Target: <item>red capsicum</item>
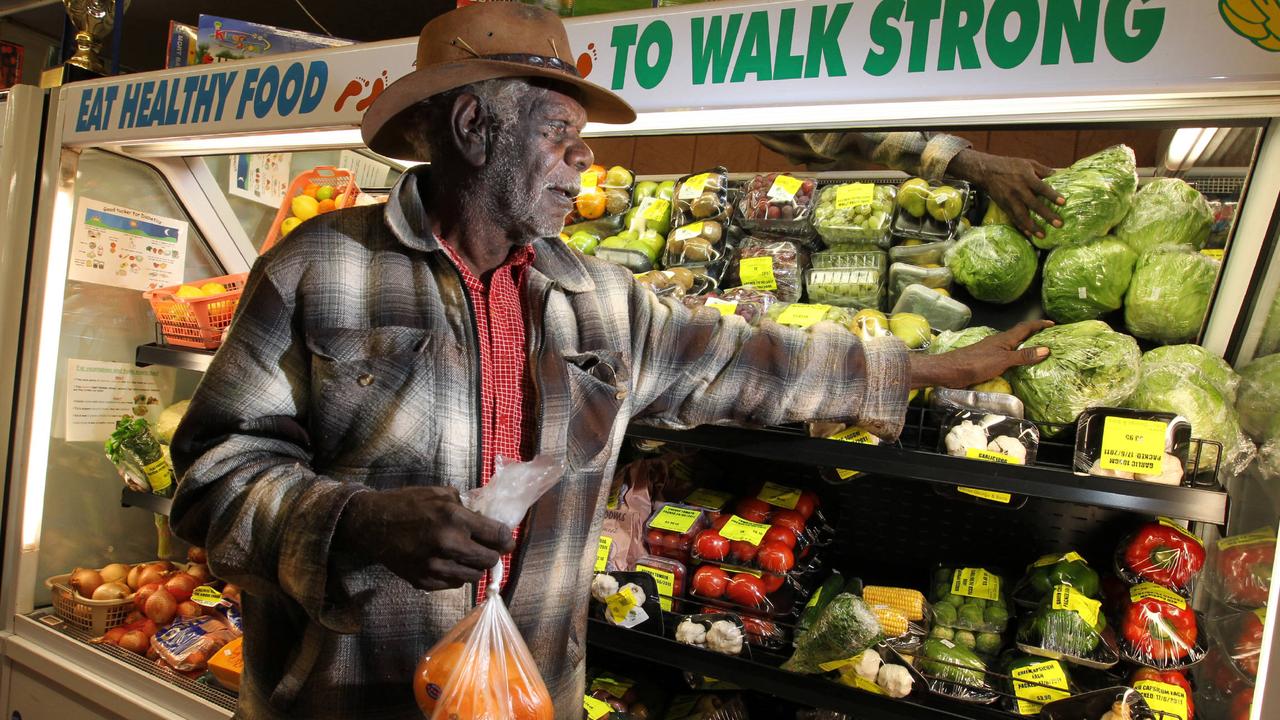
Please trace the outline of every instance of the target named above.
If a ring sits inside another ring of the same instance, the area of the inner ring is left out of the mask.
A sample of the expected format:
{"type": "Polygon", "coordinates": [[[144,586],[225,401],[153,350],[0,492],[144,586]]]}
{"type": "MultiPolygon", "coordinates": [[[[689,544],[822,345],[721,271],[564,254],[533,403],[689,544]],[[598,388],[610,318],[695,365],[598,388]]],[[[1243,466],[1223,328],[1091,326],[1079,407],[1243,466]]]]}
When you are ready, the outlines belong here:
{"type": "Polygon", "coordinates": [[[1184,609],[1155,598],[1144,598],[1131,603],[1126,613],[1122,629],[1123,635],[1135,653],[1149,657],[1156,662],[1163,663],[1180,660],[1188,656],[1196,645],[1198,629],[1194,610],[1184,609]]]}
{"type": "Polygon", "coordinates": [[[1228,600],[1237,604],[1255,607],[1264,605],[1267,601],[1270,588],[1272,571],[1275,555],[1275,541],[1263,541],[1256,543],[1237,545],[1221,551],[1218,558],[1218,571],[1221,577],[1221,584],[1228,600]]]}
{"type": "Polygon", "coordinates": [[[1244,613],[1231,654],[1240,670],[1252,678],[1256,678],[1264,631],[1264,624],[1254,612],[1244,613]]]}
{"type": "Polygon", "coordinates": [[[1168,587],[1182,589],[1203,566],[1205,561],[1205,550],[1194,536],[1169,526],[1153,522],[1141,526],[1131,537],[1124,551],[1124,563],[1131,571],[1143,579],[1168,587]]]}
{"type": "Polygon", "coordinates": [[[1185,692],[1187,707],[1187,717],[1183,720],[1193,720],[1194,714],[1193,692],[1189,683],[1184,674],[1178,671],[1162,671],[1149,668],[1139,668],[1131,678],[1131,683],[1137,683],[1143,681],[1159,682],[1178,687],[1185,692]]]}

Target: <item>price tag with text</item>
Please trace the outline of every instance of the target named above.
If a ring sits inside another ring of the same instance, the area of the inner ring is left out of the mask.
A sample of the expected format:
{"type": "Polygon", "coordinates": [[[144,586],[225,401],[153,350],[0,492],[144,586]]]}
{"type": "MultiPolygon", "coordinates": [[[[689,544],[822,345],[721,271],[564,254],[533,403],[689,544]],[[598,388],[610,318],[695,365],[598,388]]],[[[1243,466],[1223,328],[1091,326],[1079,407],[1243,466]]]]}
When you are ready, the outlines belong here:
{"type": "Polygon", "coordinates": [[[756,499],[775,506],[794,510],[801,496],[801,491],[798,489],[769,482],[765,482],[756,499]]]}
{"type": "Polygon", "coordinates": [[[743,541],[758,546],[770,527],[766,524],[752,522],[733,514],[719,532],[724,537],[732,541],[743,541]]]}
{"type": "Polygon", "coordinates": [[[951,593],[963,596],[995,601],[1000,600],[1000,577],[982,568],[960,568],[953,573],[951,593]]]}
{"type": "Polygon", "coordinates": [[[716,298],[709,298],[705,300],[705,306],[716,309],[722,316],[730,316],[736,313],[737,301],[727,301],[716,298]]]}
{"type": "Polygon", "coordinates": [[[682,200],[693,200],[703,193],[706,186],[712,177],[712,173],[703,173],[691,177],[681,185],[679,192],[677,197],[682,200]]]}
{"type": "Polygon", "coordinates": [[[792,201],[803,185],[803,181],[797,178],[787,175],[780,174],[776,177],[767,194],[770,199],[780,202],[788,202],[792,201]]]}
{"type": "Polygon", "coordinates": [[[649,527],[680,533],[687,533],[697,521],[701,514],[701,510],[670,505],[666,505],[650,520],[649,527]]]}
{"type": "MultiPolygon", "coordinates": [[[[880,444],[879,438],[864,429],[856,427],[850,427],[831,435],[828,439],[861,444],[876,445],[880,444]]],[[[841,480],[847,480],[862,474],[861,471],[839,468],[834,470],[841,480]]]]}
{"type": "Polygon", "coordinates": [[[1100,601],[1091,599],[1069,586],[1063,585],[1054,586],[1051,603],[1053,610],[1067,610],[1075,612],[1090,626],[1096,626],[1101,605],[1100,601]]]}
{"type": "Polygon", "coordinates": [[[1013,496],[1008,493],[965,487],[960,487],[956,490],[962,494],[1004,504],[1009,504],[1013,496]]]}
{"type": "Polygon", "coordinates": [[[833,306],[822,304],[793,303],[787,307],[778,315],[777,320],[779,324],[788,325],[800,328],[806,328],[824,319],[833,306]]]}
{"type": "Polygon", "coordinates": [[[599,539],[598,544],[594,569],[597,572],[605,572],[610,554],[612,543],[612,537],[603,534],[599,539]]]}
{"type": "Polygon", "coordinates": [[[971,447],[966,450],[966,456],[970,459],[976,459],[991,462],[1014,465],[1020,465],[1024,463],[1016,458],[1009,455],[980,448],[971,447]]]}
{"type": "Polygon", "coordinates": [[[841,185],[836,188],[835,206],[839,209],[846,209],[871,204],[874,198],[875,188],[874,183],[853,183],[841,185]]]}
{"type": "Polygon", "coordinates": [[[1070,696],[1068,681],[1061,663],[1055,660],[1048,661],[1022,666],[1014,669],[1009,673],[1014,678],[1013,685],[1015,695],[1018,701],[1018,711],[1020,715],[1032,716],[1040,714],[1041,706],[1050,702],[1070,696]]]}
{"type": "Polygon", "coordinates": [[[1100,463],[1102,469],[1157,475],[1162,473],[1168,424],[1163,422],[1111,416],[1104,419],[1100,463]]]}
{"type": "Polygon", "coordinates": [[[1150,680],[1141,680],[1133,683],[1133,688],[1144,698],[1151,709],[1163,713],[1166,720],[1188,720],[1188,699],[1184,690],[1180,687],[1167,683],[1150,680]]]}
{"type": "Polygon", "coordinates": [[[749,285],[761,290],[773,291],[777,289],[777,284],[773,266],[773,258],[769,256],[744,258],[740,259],[740,280],[743,285],[749,285]]]}

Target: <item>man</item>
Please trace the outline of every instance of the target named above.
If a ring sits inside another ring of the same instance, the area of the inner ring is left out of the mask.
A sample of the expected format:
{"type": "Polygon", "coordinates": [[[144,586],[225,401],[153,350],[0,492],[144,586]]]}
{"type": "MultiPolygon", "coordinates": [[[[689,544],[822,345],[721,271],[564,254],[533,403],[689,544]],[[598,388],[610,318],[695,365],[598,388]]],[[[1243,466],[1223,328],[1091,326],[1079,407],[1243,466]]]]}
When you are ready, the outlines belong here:
{"type": "Polygon", "coordinates": [[[178,535],[205,546],[215,574],[244,588],[245,664],[238,718],[415,718],[410,679],[417,660],[477,603],[483,573],[501,558],[511,566],[503,595],[563,718],[580,718],[588,589],[609,482],[630,419],[677,427],[714,423],[764,425],[813,418],[850,419],[887,438],[899,432],[910,386],[971,384],[1047,353],[1014,348],[1038,326],[1029,324],[948,356],[910,356],[895,338],[864,343],[828,323],[803,332],[769,323],[755,330],[740,319],[660,301],[619,267],[578,255],[556,237],[592,153],[578,134],[588,118],[625,123],[634,115],[622,99],[577,77],[562,24],[554,14],[517,3],[483,3],[444,14],[422,30],[416,71],[389,87],[368,111],[363,128],[368,145],[383,154],[432,160],[401,177],[387,204],[329,213],[301,226],[257,263],[244,291],[235,325],[211,366],[173,443],[173,458],[182,478],[171,516],[178,535]],[[487,482],[498,454],[525,459],[542,452],[565,460],[567,474],[528,514],[516,533],[463,508],[457,494],[487,482]]]}

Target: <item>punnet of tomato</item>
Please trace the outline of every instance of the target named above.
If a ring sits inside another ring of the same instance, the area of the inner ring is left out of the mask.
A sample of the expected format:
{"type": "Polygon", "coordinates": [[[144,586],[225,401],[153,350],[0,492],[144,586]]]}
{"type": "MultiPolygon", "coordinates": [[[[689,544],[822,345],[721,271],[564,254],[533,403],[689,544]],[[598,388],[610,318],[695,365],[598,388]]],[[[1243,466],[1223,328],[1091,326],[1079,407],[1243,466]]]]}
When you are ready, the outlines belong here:
{"type": "Polygon", "coordinates": [[[797,583],[789,577],[726,565],[704,564],[694,568],[689,584],[688,599],[709,608],[722,608],[766,618],[789,618],[798,610],[797,594],[797,583]]]}
{"type": "Polygon", "coordinates": [[[645,546],[650,554],[675,560],[688,565],[696,536],[708,526],[705,512],[697,507],[675,503],[661,502],[646,522],[644,540],[645,546]]]}

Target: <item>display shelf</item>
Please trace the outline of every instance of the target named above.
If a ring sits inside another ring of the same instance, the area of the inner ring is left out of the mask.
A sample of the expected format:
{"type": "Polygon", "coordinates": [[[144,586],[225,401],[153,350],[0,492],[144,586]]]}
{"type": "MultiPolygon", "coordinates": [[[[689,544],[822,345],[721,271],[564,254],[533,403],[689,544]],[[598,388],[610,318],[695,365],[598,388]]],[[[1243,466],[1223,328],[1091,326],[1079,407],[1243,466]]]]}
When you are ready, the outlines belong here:
{"type": "Polygon", "coordinates": [[[208,368],[216,351],[191,348],[185,348],[157,343],[151,343],[137,346],[135,356],[135,365],[142,367],[153,365],[161,365],[203,372],[208,368]]]}
{"type": "Polygon", "coordinates": [[[121,507],[135,507],[149,510],[157,514],[168,516],[172,505],[172,499],[150,493],[136,491],[124,486],[121,493],[121,507]]]}
{"type": "Polygon", "coordinates": [[[632,424],[627,432],[631,438],[666,442],[784,462],[860,470],[865,472],[1035,497],[1222,525],[1228,518],[1228,494],[1214,483],[1211,487],[1180,487],[1078,474],[1063,466],[1046,465],[1012,466],[948,456],[941,453],[911,447],[849,443],[810,437],[796,429],[743,429],[709,425],[681,431],[632,424]]]}
{"type": "Polygon", "coordinates": [[[872,720],[983,720],[1000,718],[1006,720],[1009,716],[993,707],[971,704],[918,692],[905,699],[892,699],[833,683],[816,676],[797,674],[781,670],[772,665],[746,658],[726,656],[675,642],[666,638],[617,627],[591,618],[586,641],[591,648],[680,669],[695,674],[711,676],[753,691],[760,692],[802,705],[847,713],[858,718],[872,720]]]}

